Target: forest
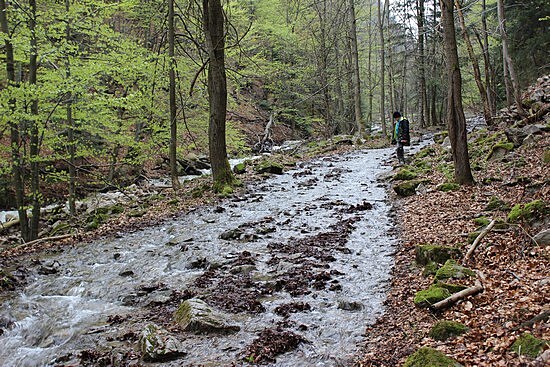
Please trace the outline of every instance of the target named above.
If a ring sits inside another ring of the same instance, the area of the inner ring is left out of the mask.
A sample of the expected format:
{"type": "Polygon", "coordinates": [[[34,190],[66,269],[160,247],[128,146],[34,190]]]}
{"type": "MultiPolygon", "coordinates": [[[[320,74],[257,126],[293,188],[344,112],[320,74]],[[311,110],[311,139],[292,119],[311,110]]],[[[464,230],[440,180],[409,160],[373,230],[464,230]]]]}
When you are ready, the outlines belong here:
{"type": "MultiPolygon", "coordinates": [[[[1,270],[15,257],[52,247],[77,243],[156,225],[168,218],[213,205],[223,214],[223,200],[246,197],[246,185],[261,186],[269,173],[279,174],[306,161],[329,155],[341,155],[354,164],[350,151],[390,149],[395,127],[392,115],[397,110],[410,121],[411,134],[421,149],[402,167],[393,164],[393,185],[398,196],[408,197],[395,182],[403,181],[417,196],[426,185],[445,195],[437,200],[455,200],[454,208],[465,216],[483,216],[470,211],[494,189],[511,205],[499,207],[502,214],[516,205],[528,205],[510,228],[479,227],[501,234],[507,230],[514,233],[514,246],[524,246],[528,236],[539,246],[523,269],[545,267],[548,250],[536,235],[547,229],[548,165],[549,88],[550,8],[547,0],[96,0],[0,0],[0,136],[0,290],[11,289],[17,277],[1,270]],[[434,137],[437,148],[426,148],[421,140],[426,136],[434,137]],[[527,135],[535,136],[531,152],[523,142],[527,135]],[[113,203],[91,204],[100,196],[113,203]],[[472,121],[481,121],[482,131],[472,127],[472,121]]],[[[421,205],[404,198],[419,214],[404,220],[402,241],[412,246],[429,240],[445,242],[454,235],[439,227],[445,218],[434,215],[434,225],[422,214],[439,212],[438,204],[427,199],[421,205]],[[418,238],[428,227],[434,231],[418,238]]],[[[261,342],[274,344],[261,350],[257,343],[248,346],[245,359],[251,363],[276,363],[275,356],[302,342],[296,334],[262,334],[261,342]]],[[[533,334],[548,337],[547,289],[528,299],[530,320],[539,327],[533,334]]],[[[198,291],[222,276],[210,268],[188,294],[174,293],[161,305],[163,312],[173,311],[174,303],[204,294],[198,291]]],[[[397,365],[413,352],[400,335],[391,338],[403,350],[387,361],[368,359],[368,347],[354,362],[356,366],[397,365]]],[[[502,356],[487,360],[460,352],[449,353],[467,364],[473,359],[480,365],[506,365],[513,359],[493,345],[502,356]]],[[[237,232],[225,231],[223,240],[257,239],[239,226],[237,232]]],[[[542,360],[536,353],[528,362],[543,364],[549,360],[548,341],[541,340],[542,360]]],[[[245,307],[211,302],[229,312],[262,308],[253,302],[245,307]]],[[[325,280],[311,274],[312,265],[298,276],[312,275],[311,284],[328,284],[332,270],[325,280]]],[[[342,211],[349,214],[369,210],[369,203],[359,202],[342,211]]],[[[340,246],[323,248],[321,234],[314,239],[316,251],[339,252],[340,246]]],[[[351,236],[352,219],[338,221],[343,237],[351,236]]],[[[395,285],[387,303],[396,307],[396,299],[407,292],[395,285]]],[[[250,253],[243,251],[232,266],[249,266],[250,253]]],[[[266,218],[253,223],[267,231],[275,230],[266,218]]],[[[289,312],[305,311],[309,304],[294,302],[289,312]]],[[[471,229],[477,246],[488,233],[471,229]]],[[[79,358],[82,366],[96,358],[108,358],[94,354],[79,358]]],[[[382,341],[371,353],[390,353],[382,341]]],[[[301,293],[300,288],[282,288],[293,296],[301,293]]],[[[0,338],[7,325],[0,317],[0,338]]],[[[117,365],[133,360],[130,352],[117,365]]],[[[284,258],[296,250],[279,250],[284,258]]],[[[251,294],[234,294],[246,301],[251,294]]],[[[334,242],[345,240],[330,232],[334,242]]],[[[408,359],[406,366],[422,366],[408,359]]]]}

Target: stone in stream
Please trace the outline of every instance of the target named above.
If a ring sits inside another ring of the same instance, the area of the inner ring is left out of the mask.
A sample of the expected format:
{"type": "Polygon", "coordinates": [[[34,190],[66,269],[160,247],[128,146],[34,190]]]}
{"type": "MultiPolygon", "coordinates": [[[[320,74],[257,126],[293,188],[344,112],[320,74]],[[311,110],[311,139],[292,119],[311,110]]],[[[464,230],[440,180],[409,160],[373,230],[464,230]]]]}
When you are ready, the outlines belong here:
{"type": "Polygon", "coordinates": [[[240,331],[240,327],[236,325],[230,325],[228,317],[213,308],[201,299],[194,298],[186,300],[182,303],[174,314],[174,321],[186,331],[201,333],[228,333],[240,331]]]}
{"type": "Polygon", "coordinates": [[[171,335],[165,330],[153,324],[148,324],[141,333],[139,341],[139,348],[142,354],[143,360],[147,362],[164,362],[174,360],[184,356],[186,354],[181,343],[175,337],[171,335]]]}

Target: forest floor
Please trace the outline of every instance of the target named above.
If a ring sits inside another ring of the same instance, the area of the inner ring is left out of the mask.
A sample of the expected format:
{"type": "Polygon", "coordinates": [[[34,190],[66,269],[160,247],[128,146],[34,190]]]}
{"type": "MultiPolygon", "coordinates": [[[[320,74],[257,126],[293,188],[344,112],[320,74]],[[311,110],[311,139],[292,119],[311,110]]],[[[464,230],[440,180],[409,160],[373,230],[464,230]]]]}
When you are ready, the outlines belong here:
{"type": "MultiPolygon", "coordinates": [[[[527,332],[546,341],[545,352],[547,357],[550,337],[549,316],[549,270],[550,246],[537,244],[532,238],[542,230],[548,230],[548,204],[550,199],[548,150],[550,143],[550,133],[544,132],[532,144],[525,144],[500,158],[487,160],[487,153],[472,159],[476,185],[460,187],[450,192],[437,191],[436,187],[447,180],[440,170],[432,169],[420,178],[430,180],[423,192],[395,202],[396,217],[400,227],[401,240],[396,253],[390,292],[387,299],[385,315],[367,329],[363,355],[358,360],[355,366],[364,367],[401,366],[409,355],[422,347],[429,347],[442,352],[465,366],[548,366],[548,360],[537,362],[532,358],[512,352],[512,345],[521,335],[527,332]],[[416,292],[426,289],[435,281],[433,275],[424,275],[424,269],[415,263],[415,247],[424,244],[458,246],[464,255],[469,247],[468,240],[475,231],[479,231],[479,218],[500,220],[505,223],[511,207],[518,203],[525,203],[541,199],[547,207],[535,221],[525,220],[488,232],[469,260],[463,264],[484,274],[482,293],[465,299],[440,312],[433,312],[425,308],[416,307],[413,301],[416,292]],[[440,320],[456,321],[468,327],[465,334],[441,342],[430,337],[430,329],[440,320]],[[492,210],[487,207],[492,197],[500,200],[500,207],[492,210]]],[[[503,128],[492,130],[492,135],[504,137],[503,128]]],[[[436,160],[444,156],[446,152],[436,149],[436,160]]],[[[487,149],[483,140],[478,139],[481,143],[478,149],[487,149]]]]}

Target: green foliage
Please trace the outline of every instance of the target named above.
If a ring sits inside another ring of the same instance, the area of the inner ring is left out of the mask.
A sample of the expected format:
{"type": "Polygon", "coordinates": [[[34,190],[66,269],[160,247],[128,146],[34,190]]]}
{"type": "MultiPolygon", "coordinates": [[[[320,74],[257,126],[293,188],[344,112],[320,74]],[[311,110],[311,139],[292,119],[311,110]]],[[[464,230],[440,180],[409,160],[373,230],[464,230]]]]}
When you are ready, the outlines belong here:
{"type": "Polygon", "coordinates": [[[453,321],[449,321],[443,320],[445,321],[439,321],[430,329],[429,336],[435,340],[444,341],[452,337],[457,336],[463,334],[468,331],[468,328],[464,325],[460,323],[453,321]]]}
{"type": "Polygon", "coordinates": [[[404,367],[460,367],[461,365],[456,362],[442,353],[434,349],[426,347],[423,347],[407,358],[403,366],[404,367]]]}
{"type": "Polygon", "coordinates": [[[417,176],[418,175],[414,173],[407,169],[403,168],[401,169],[393,175],[392,179],[395,180],[411,180],[416,178],[417,176]]]}
{"type": "Polygon", "coordinates": [[[447,260],[443,266],[436,272],[435,276],[435,280],[438,281],[450,279],[462,279],[462,278],[475,276],[475,272],[467,268],[460,265],[454,260],[447,260]]]}
{"type": "Polygon", "coordinates": [[[438,285],[431,285],[429,289],[419,291],[415,294],[414,301],[415,305],[422,307],[428,307],[438,302],[447,298],[452,294],[449,290],[438,285]]]}

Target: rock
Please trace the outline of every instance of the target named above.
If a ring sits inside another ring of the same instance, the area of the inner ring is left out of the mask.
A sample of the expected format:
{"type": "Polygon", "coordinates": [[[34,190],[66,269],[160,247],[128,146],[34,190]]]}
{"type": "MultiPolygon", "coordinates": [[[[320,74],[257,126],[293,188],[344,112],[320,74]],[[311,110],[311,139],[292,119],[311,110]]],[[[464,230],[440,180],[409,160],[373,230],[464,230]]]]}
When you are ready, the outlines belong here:
{"type": "Polygon", "coordinates": [[[547,229],[540,232],[534,236],[534,240],[540,245],[549,245],[550,243],[550,229],[547,229]]]}
{"type": "Polygon", "coordinates": [[[255,171],[259,173],[283,174],[283,166],[280,164],[275,162],[265,161],[259,164],[255,167],[255,171]]]}
{"type": "Polygon", "coordinates": [[[241,238],[241,237],[244,233],[241,229],[237,228],[229,230],[228,230],[220,234],[219,238],[225,240],[237,240],[241,238]]]}
{"type": "Polygon", "coordinates": [[[437,281],[451,279],[463,279],[463,278],[475,276],[475,272],[470,269],[457,264],[455,260],[450,259],[446,261],[444,265],[436,272],[435,276],[435,280],[437,281]]]}
{"type": "Polygon", "coordinates": [[[462,365],[438,351],[434,349],[426,347],[423,347],[408,357],[402,367],[462,367],[462,365]]]}
{"type": "Polygon", "coordinates": [[[153,324],[148,324],[141,333],[139,341],[139,348],[142,354],[143,360],[147,362],[165,362],[174,360],[182,357],[186,355],[182,345],[175,337],[171,335],[165,330],[153,324]]]}
{"type": "Polygon", "coordinates": [[[246,164],[244,163],[237,163],[233,168],[233,172],[236,174],[244,174],[246,171],[246,164]]]}
{"type": "Polygon", "coordinates": [[[207,303],[200,299],[195,298],[186,300],[182,303],[174,314],[174,321],[186,331],[201,333],[228,333],[240,331],[240,327],[236,325],[231,325],[227,316],[209,306],[207,303]]]}
{"type": "Polygon", "coordinates": [[[442,264],[451,259],[457,259],[461,257],[461,252],[459,248],[446,246],[428,245],[417,245],[415,249],[416,255],[416,262],[421,265],[425,265],[431,262],[442,264]]]}
{"type": "Polygon", "coordinates": [[[446,150],[450,150],[451,148],[451,144],[449,136],[445,137],[441,144],[442,148],[446,150]]]}
{"type": "Polygon", "coordinates": [[[120,271],[119,276],[123,277],[127,277],[135,275],[133,274],[135,273],[131,270],[125,270],[121,272],[120,271]]]}
{"type": "Polygon", "coordinates": [[[415,305],[422,307],[428,307],[434,304],[447,298],[452,294],[449,290],[438,285],[431,285],[429,289],[418,291],[416,294],[414,300],[415,305]]]}
{"type": "Polygon", "coordinates": [[[511,350],[520,355],[524,355],[528,356],[532,358],[536,358],[544,348],[550,344],[550,342],[545,340],[539,339],[535,337],[529,333],[524,333],[512,344],[511,350]]]}
{"type": "Polygon", "coordinates": [[[338,300],[338,309],[340,309],[348,311],[359,311],[363,309],[363,304],[357,301],[342,300],[338,300]]]}
{"type": "Polygon", "coordinates": [[[535,219],[543,217],[547,214],[549,210],[546,204],[543,200],[535,200],[531,202],[524,204],[516,204],[510,211],[507,218],[509,222],[514,223],[514,222],[525,221],[530,222],[535,219]]]}
{"type": "Polygon", "coordinates": [[[504,131],[508,141],[513,144],[515,148],[521,146],[524,140],[527,136],[529,134],[527,134],[522,130],[515,128],[509,128],[504,131]]]}
{"type": "Polygon", "coordinates": [[[411,181],[407,181],[394,185],[393,188],[397,195],[402,196],[400,197],[405,197],[414,195],[416,193],[416,189],[422,182],[423,181],[415,180],[409,180],[411,181]]]}
{"type": "Polygon", "coordinates": [[[444,341],[452,337],[460,335],[468,331],[468,328],[464,325],[460,323],[453,321],[448,321],[444,320],[436,323],[431,329],[428,335],[435,340],[444,341]]]}
{"type": "Polygon", "coordinates": [[[527,125],[522,129],[522,133],[526,136],[540,134],[543,132],[541,126],[537,125],[527,125]]]}

